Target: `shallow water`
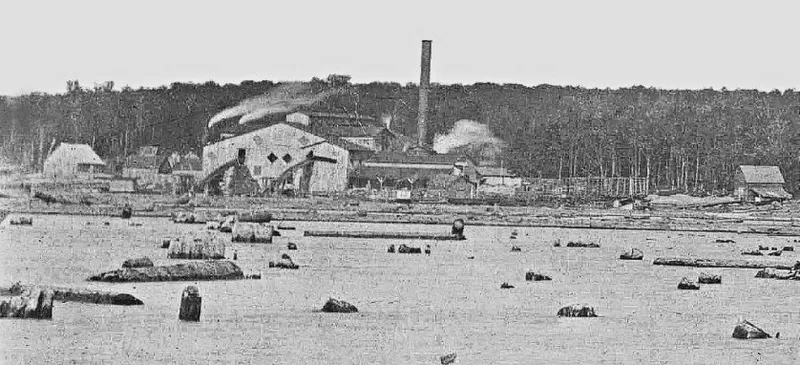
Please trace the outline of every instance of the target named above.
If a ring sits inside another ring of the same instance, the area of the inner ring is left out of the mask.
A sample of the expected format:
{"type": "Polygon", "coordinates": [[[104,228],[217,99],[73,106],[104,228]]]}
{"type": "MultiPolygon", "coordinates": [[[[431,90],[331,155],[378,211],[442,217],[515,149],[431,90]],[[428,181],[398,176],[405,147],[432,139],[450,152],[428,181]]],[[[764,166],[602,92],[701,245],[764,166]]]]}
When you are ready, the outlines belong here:
{"type": "MultiPolygon", "coordinates": [[[[800,282],[755,279],[753,270],[705,269],[723,276],[723,285],[703,285],[699,291],[678,291],[675,286],[683,275],[695,280],[701,269],[650,265],[655,256],[739,257],[739,251],[763,245],[784,247],[788,238],[733,234],[519,228],[519,239],[511,240],[509,227],[466,227],[467,242],[439,242],[319,238],[301,237],[303,228],[444,232],[449,226],[353,224],[286,222],[299,230],[286,232],[271,245],[232,244],[226,255],[238,250],[238,263],[246,273],[262,271],[262,280],[117,284],[86,282],[89,275],[118,268],[127,257],[150,256],[157,265],[180,261],[166,259],[166,250],[159,249],[160,239],[186,231],[204,229],[204,225],[176,225],[165,219],[133,218],[145,225],[133,228],[121,219],[72,216],[34,216],[34,227],[0,226],[0,285],[17,281],[88,287],[131,293],[146,302],[144,306],[126,307],[56,302],[52,321],[1,319],[2,363],[234,363],[315,364],[437,364],[439,356],[456,351],[461,364],[578,363],[641,364],[800,363],[800,282]],[[188,323],[177,320],[180,292],[189,284],[198,285],[204,301],[200,323],[188,323]],[[781,339],[740,341],[730,338],[735,324],[741,316],[772,333],[781,332],[781,339]],[[558,308],[574,303],[589,303],[602,317],[593,319],[557,318],[558,308]],[[316,312],[330,296],[356,304],[359,314],[328,314],[316,312]],[[432,245],[432,256],[387,254],[386,247],[390,244],[432,245]],[[267,261],[287,251],[300,266],[301,270],[269,270],[267,261]],[[554,239],[600,242],[600,249],[553,248],[554,239]],[[645,251],[645,261],[617,261],[620,251],[635,246],[645,251]],[[524,275],[529,268],[552,276],[552,282],[525,282],[524,275]],[[285,250],[287,241],[298,243],[299,251],[285,250]],[[737,243],[714,243],[715,238],[733,238],[737,243]],[[502,281],[517,286],[512,290],[500,290],[502,281]],[[523,252],[510,252],[511,244],[520,246],[523,252]]],[[[792,262],[800,258],[800,252],[787,252],[781,258],[748,258],[792,262]]]]}

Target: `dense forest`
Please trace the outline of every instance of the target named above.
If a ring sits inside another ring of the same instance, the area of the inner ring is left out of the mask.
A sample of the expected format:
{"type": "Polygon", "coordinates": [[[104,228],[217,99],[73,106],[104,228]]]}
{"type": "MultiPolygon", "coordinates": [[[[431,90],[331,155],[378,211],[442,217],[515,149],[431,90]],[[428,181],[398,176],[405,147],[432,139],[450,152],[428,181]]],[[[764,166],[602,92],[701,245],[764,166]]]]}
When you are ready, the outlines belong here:
{"type": "MultiPolygon", "coordinates": [[[[706,192],[729,188],[734,170],[738,164],[764,164],[780,166],[787,180],[787,189],[796,193],[800,179],[800,93],[793,90],[765,92],[750,90],[663,90],[641,87],[617,89],[592,89],[543,85],[528,87],[520,85],[479,83],[471,85],[431,85],[428,139],[447,132],[457,120],[468,119],[484,123],[508,145],[501,156],[505,165],[524,176],[539,177],[610,176],[649,176],[653,187],[691,192],[706,192]]],[[[245,99],[267,93],[276,83],[269,81],[245,81],[237,85],[175,83],[168,87],[115,90],[113,81],[85,89],[76,81],[68,81],[65,93],[55,95],[36,93],[14,97],[0,97],[0,151],[8,163],[17,163],[35,171],[54,141],[88,143],[104,158],[133,153],[139,146],[153,144],[180,151],[199,150],[203,142],[205,126],[213,115],[245,99]]],[[[391,83],[350,84],[348,76],[332,75],[325,79],[314,79],[310,83],[315,89],[336,88],[342,91],[312,106],[315,110],[391,117],[393,130],[411,136],[416,134],[418,85],[391,83]]],[[[237,121],[222,122],[213,128],[226,128],[237,121]]]]}

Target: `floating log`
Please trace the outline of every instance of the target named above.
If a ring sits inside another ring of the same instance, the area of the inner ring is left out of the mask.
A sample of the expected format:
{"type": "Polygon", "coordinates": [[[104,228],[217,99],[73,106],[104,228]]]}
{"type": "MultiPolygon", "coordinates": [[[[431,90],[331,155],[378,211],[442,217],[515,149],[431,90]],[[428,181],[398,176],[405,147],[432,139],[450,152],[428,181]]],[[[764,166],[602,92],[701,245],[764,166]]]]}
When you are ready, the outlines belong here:
{"type": "Polygon", "coordinates": [[[272,214],[268,212],[261,211],[259,212],[248,212],[238,215],[238,221],[242,222],[261,223],[267,223],[271,222],[272,218],[272,214]]]}
{"type": "Polygon", "coordinates": [[[800,280],[800,274],[797,270],[793,270],[783,273],[776,272],[774,269],[762,269],[756,273],[755,278],[763,278],[783,280],[800,280]]]}
{"type": "Polygon", "coordinates": [[[657,258],[653,261],[653,265],[674,266],[705,267],[737,268],[752,269],[774,268],[779,269],[792,269],[793,265],[763,261],[752,261],[737,259],[705,259],[683,258],[657,258]]]}
{"type": "Polygon", "coordinates": [[[276,229],[279,230],[296,230],[296,227],[290,226],[286,226],[278,225],[276,229]]]}
{"type": "Polygon", "coordinates": [[[358,309],[353,305],[344,301],[338,300],[331,297],[324,305],[321,312],[338,313],[351,313],[358,312],[358,309]]]}
{"type": "Polygon", "coordinates": [[[760,251],[756,250],[753,251],[745,251],[741,252],[741,255],[760,256],[764,256],[763,255],[760,251]]]}
{"type": "MultiPolygon", "coordinates": [[[[77,288],[45,286],[46,288],[52,290],[54,299],[63,302],[71,302],[112,305],[143,305],[143,302],[130,294],[77,288]]],[[[35,286],[16,283],[9,288],[8,292],[13,295],[19,295],[34,288],[35,286]]]]}
{"type": "Polygon", "coordinates": [[[147,257],[139,257],[141,258],[129,259],[124,261],[122,265],[123,268],[152,267],[154,265],[151,259],[147,257]]]}
{"type": "Polygon", "coordinates": [[[397,253],[414,254],[418,254],[422,253],[422,252],[421,248],[408,246],[404,244],[400,244],[397,249],[397,253]]]}
{"type": "Polygon", "coordinates": [[[466,239],[462,236],[450,234],[437,234],[425,233],[403,232],[366,231],[315,231],[305,231],[303,236],[314,237],[356,238],[369,239],[409,239],[432,240],[463,240],[466,239]]]}
{"type": "Polygon", "coordinates": [[[33,218],[31,217],[14,217],[9,220],[9,224],[12,225],[26,225],[30,226],[33,222],[33,218]]]}
{"type": "Polygon", "coordinates": [[[710,274],[708,273],[702,272],[698,278],[698,283],[703,284],[720,284],[722,283],[722,279],[721,275],[710,274]]]}
{"type": "Polygon", "coordinates": [[[182,294],[179,312],[179,319],[186,321],[199,321],[201,312],[202,297],[200,297],[198,288],[194,286],[188,286],[183,292],[182,294]]]}
{"type": "Polygon", "coordinates": [[[586,243],[578,241],[579,242],[573,242],[571,241],[567,243],[566,247],[573,248],[599,248],[600,246],[599,244],[593,243],[586,243]]]}
{"type": "Polygon", "coordinates": [[[110,271],[93,276],[87,280],[91,281],[116,282],[143,282],[166,281],[222,280],[236,280],[245,278],[242,271],[235,263],[228,261],[202,261],[200,262],[192,262],[166,266],[158,266],[143,268],[134,268],[110,271]]]}
{"type": "Polygon", "coordinates": [[[225,249],[225,243],[221,237],[211,234],[194,237],[187,237],[175,239],[170,242],[168,258],[173,259],[214,259],[224,259],[225,249]]]}

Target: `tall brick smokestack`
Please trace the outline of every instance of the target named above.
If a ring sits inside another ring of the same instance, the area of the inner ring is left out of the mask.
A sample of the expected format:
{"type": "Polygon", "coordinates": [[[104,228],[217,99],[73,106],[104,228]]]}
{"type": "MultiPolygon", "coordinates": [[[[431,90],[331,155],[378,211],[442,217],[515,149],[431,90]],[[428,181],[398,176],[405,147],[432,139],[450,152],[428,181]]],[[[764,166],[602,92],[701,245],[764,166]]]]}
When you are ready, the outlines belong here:
{"type": "Polygon", "coordinates": [[[422,147],[426,146],[426,121],[428,105],[428,98],[430,79],[431,57],[431,40],[422,40],[421,72],[419,91],[418,131],[418,146],[422,147]]]}

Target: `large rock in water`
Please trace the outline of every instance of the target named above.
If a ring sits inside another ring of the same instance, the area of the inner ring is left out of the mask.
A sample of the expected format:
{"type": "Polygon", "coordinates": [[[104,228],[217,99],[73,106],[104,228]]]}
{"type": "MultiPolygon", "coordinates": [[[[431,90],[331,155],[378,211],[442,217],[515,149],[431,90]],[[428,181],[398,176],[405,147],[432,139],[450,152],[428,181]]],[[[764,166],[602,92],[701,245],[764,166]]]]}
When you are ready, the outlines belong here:
{"type": "Polygon", "coordinates": [[[752,339],[771,338],[771,336],[761,329],[746,320],[742,320],[742,321],[738,323],[734,329],[732,336],[733,338],[742,339],[752,339]]]}
{"type": "Polygon", "coordinates": [[[640,250],[636,248],[631,248],[631,249],[627,251],[622,253],[619,258],[622,260],[642,260],[643,258],[643,252],[640,250]]]}
{"type": "Polygon", "coordinates": [[[722,279],[720,275],[716,275],[703,272],[702,272],[698,278],[698,283],[705,284],[721,284],[722,279]]]}
{"type": "Polygon", "coordinates": [[[358,309],[353,305],[347,302],[331,298],[323,305],[322,312],[337,313],[351,313],[358,312],[358,309]]]}
{"type": "Polygon", "coordinates": [[[151,259],[147,257],[139,257],[141,258],[129,259],[125,260],[122,265],[123,268],[152,267],[154,265],[151,259]]]}
{"type": "Polygon", "coordinates": [[[294,263],[290,256],[286,254],[282,254],[281,259],[274,262],[270,261],[268,265],[271,268],[296,269],[300,269],[298,265],[294,263]]]}
{"type": "Polygon", "coordinates": [[[230,261],[203,261],[199,262],[192,262],[166,266],[158,266],[143,268],[134,268],[110,271],[93,276],[87,280],[91,281],[116,282],[143,282],[166,281],[222,280],[231,280],[244,279],[244,275],[241,269],[234,263],[230,261]]]}
{"type": "Polygon", "coordinates": [[[225,249],[225,240],[219,235],[208,233],[195,236],[189,235],[176,239],[170,241],[168,258],[175,259],[224,259],[225,249]]]}
{"type": "Polygon", "coordinates": [[[236,222],[233,227],[232,236],[232,242],[255,243],[272,243],[273,232],[274,228],[268,224],[240,222],[236,222]]]}
{"type": "Polygon", "coordinates": [[[560,317],[597,317],[594,308],[587,305],[574,304],[570,306],[564,307],[559,310],[557,314],[560,317]]]}

